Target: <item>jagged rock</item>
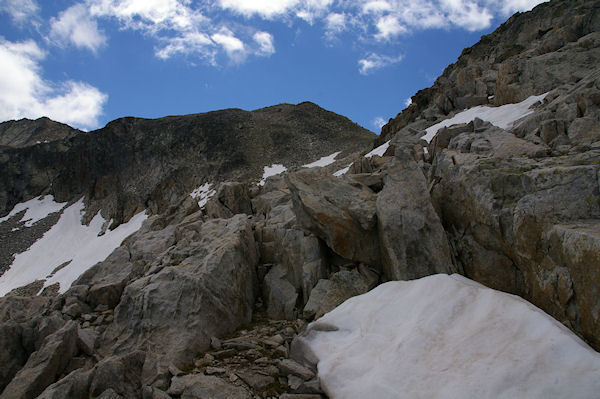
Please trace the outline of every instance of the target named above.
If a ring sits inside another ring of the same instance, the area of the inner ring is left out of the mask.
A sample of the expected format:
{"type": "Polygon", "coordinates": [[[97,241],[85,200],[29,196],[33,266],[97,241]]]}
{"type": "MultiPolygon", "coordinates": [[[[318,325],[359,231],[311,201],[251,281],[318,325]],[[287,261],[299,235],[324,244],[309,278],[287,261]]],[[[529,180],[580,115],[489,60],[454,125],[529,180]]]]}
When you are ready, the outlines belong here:
{"type": "Polygon", "coordinates": [[[207,376],[200,374],[192,374],[181,377],[175,377],[172,379],[171,386],[167,392],[170,395],[179,397],[182,399],[208,398],[217,399],[250,399],[251,397],[243,388],[229,384],[217,377],[211,376],[207,376]]]}
{"type": "Polygon", "coordinates": [[[88,394],[91,377],[91,370],[84,370],[80,369],[72,372],[55,383],[46,388],[36,399],[52,399],[79,398],[88,397],[88,394]]]}
{"type": "Polygon", "coordinates": [[[323,279],[319,281],[312,291],[310,297],[303,310],[304,317],[309,318],[319,318],[324,314],[332,310],[350,297],[362,294],[376,286],[379,280],[377,274],[370,271],[364,267],[360,268],[364,271],[354,270],[342,270],[331,275],[329,279],[323,279]]]}
{"type": "Polygon", "coordinates": [[[119,356],[112,356],[104,359],[96,365],[93,371],[89,389],[90,396],[94,397],[102,394],[108,391],[127,398],[141,397],[141,380],[140,378],[146,357],[145,353],[138,351],[119,356]]]}
{"type": "Polygon", "coordinates": [[[76,354],[77,348],[76,342],[77,338],[77,323],[70,321],[63,328],[47,337],[39,350],[31,354],[26,363],[6,387],[2,393],[2,397],[7,399],[16,398],[23,399],[34,398],[41,394],[49,385],[55,382],[58,376],[64,371],[72,357],[76,354]]]}
{"type": "Polygon", "coordinates": [[[259,391],[263,390],[276,381],[272,376],[268,376],[257,373],[249,372],[237,372],[236,375],[240,377],[243,381],[255,390],[259,391]]]}
{"type": "Polygon", "coordinates": [[[331,176],[325,176],[303,171],[287,175],[288,183],[291,190],[295,211],[299,224],[326,242],[329,247],[338,254],[345,258],[375,266],[379,262],[380,256],[376,230],[377,226],[375,195],[370,189],[357,183],[351,184],[343,179],[331,176]]]}
{"type": "Polygon", "coordinates": [[[0,368],[0,393],[2,391],[26,362],[28,357],[27,351],[23,348],[22,339],[22,327],[13,323],[4,323],[0,325],[0,364],[3,364],[0,368]]]}
{"type": "Polygon", "coordinates": [[[278,362],[278,367],[280,371],[283,375],[293,375],[299,377],[305,381],[307,381],[315,377],[315,374],[309,369],[305,367],[299,363],[291,359],[285,359],[278,362]]]}
{"type": "Polygon", "coordinates": [[[263,295],[267,308],[267,314],[274,319],[286,319],[291,320],[296,318],[295,311],[296,303],[298,296],[293,285],[286,280],[286,272],[282,265],[274,265],[265,277],[263,284],[263,295]]]}
{"type": "Polygon", "coordinates": [[[414,279],[437,273],[446,273],[451,270],[452,262],[445,232],[431,202],[425,177],[421,170],[411,156],[398,150],[394,160],[386,165],[383,190],[377,196],[377,213],[382,265],[384,276],[392,280],[405,280],[414,279]]]}
{"type": "Polygon", "coordinates": [[[564,256],[577,253],[579,246],[588,247],[595,234],[594,221],[600,217],[600,201],[598,181],[598,150],[584,145],[590,138],[582,137],[581,142],[572,141],[563,133],[566,126],[583,117],[594,117],[600,123],[592,98],[600,91],[595,83],[600,75],[595,73],[577,83],[555,91],[536,110],[510,131],[489,127],[478,133],[463,132],[451,139],[449,146],[434,158],[432,170],[432,198],[446,227],[458,268],[467,276],[494,288],[522,296],[567,325],[595,347],[600,347],[598,318],[593,315],[598,305],[598,291],[589,283],[600,269],[600,261],[589,255],[584,272],[576,256],[564,256]],[[577,99],[589,99],[585,113],[564,113],[564,105],[576,104],[577,99]],[[484,138],[487,146],[485,151],[471,151],[475,137],[484,138]],[[553,145],[560,136],[569,141],[558,146],[553,145]],[[560,146],[566,147],[566,152],[557,151],[560,146]]]}
{"type": "Polygon", "coordinates": [[[123,396],[120,395],[112,389],[110,388],[106,390],[101,394],[101,395],[96,398],[100,399],[124,399],[123,396]]]}
{"type": "Polygon", "coordinates": [[[216,194],[209,199],[205,207],[206,214],[210,218],[229,218],[236,214],[244,213],[245,214],[252,215],[252,206],[248,191],[247,185],[239,182],[226,182],[220,184],[216,191],[216,194]]]}
{"type": "Polygon", "coordinates": [[[104,335],[123,340],[120,344],[130,348],[143,347],[149,338],[154,342],[153,352],[163,354],[161,360],[167,365],[171,363],[180,368],[193,364],[194,355],[210,346],[210,336],[219,336],[231,331],[239,325],[250,321],[257,288],[255,271],[258,260],[251,224],[246,215],[237,215],[229,219],[213,219],[206,222],[198,221],[185,223],[177,227],[178,243],[170,248],[170,253],[184,254],[176,264],[171,264],[172,255],[163,254],[163,260],[170,263],[149,271],[147,275],[132,282],[125,289],[120,302],[115,311],[114,322],[104,335]],[[138,331],[133,339],[129,339],[128,331],[138,331]]]}
{"type": "Polygon", "coordinates": [[[94,329],[90,328],[79,328],[77,335],[77,344],[80,350],[88,356],[92,356],[94,353],[95,344],[98,337],[98,333],[94,329]]]}

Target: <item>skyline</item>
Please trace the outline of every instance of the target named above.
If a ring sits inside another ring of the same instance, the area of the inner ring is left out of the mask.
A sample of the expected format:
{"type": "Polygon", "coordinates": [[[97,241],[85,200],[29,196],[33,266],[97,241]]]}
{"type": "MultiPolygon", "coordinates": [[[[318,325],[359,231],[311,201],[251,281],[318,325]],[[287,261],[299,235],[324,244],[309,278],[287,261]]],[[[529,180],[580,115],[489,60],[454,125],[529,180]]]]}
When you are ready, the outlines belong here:
{"type": "Polygon", "coordinates": [[[515,11],[525,11],[544,1],[538,0],[383,0],[367,1],[345,0],[224,0],[204,1],[180,0],[58,0],[49,5],[33,0],[0,0],[0,121],[44,116],[86,130],[96,129],[117,118],[127,116],[153,118],[230,108],[255,109],[277,104],[310,101],[344,116],[377,133],[382,124],[402,110],[415,92],[430,86],[447,65],[456,61],[462,49],[476,43],[482,35],[492,32],[515,11]]]}

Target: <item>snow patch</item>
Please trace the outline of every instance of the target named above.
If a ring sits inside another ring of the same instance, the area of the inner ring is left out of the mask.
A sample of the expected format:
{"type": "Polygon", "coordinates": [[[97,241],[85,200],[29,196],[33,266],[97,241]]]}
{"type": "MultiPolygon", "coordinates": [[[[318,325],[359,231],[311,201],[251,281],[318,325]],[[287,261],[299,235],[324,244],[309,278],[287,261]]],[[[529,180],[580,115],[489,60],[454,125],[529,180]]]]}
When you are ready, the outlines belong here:
{"type": "Polygon", "coordinates": [[[64,293],[81,274],[97,263],[106,259],[128,236],[137,231],[148,217],[145,212],[140,212],[124,224],[99,236],[102,231],[105,220],[100,213],[96,214],[88,226],[81,223],[81,218],[84,212],[83,198],[64,210],[57,223],[26,251],[16,255],[14,261],[10,267],[0,278],[0,296],[4,296],[13,289],[23,286],[38,280],[45,280],[44,288],[55,283],[60,283],[60,293],[64,293]],[[58,271],[54,272],[57,267],[69,263],[58,271]]]}
{"type": "Polygon", "coordinates": [[[388,141],[383,144],[372,150],[372,151],[368,153],[363,157],[368,158],[375,156],[375,155],[379,156],[383,156],[389,147],[390,143],[390,141],[388,141]]]}
{"type": "Polygon", "coordinates": [[[344,168],[339,170],[332,174],[334,175],[332,176],[339,177],[347,173],[352,165],[352,162],[351,164],[344,168]]]}
{"type": "Polygon", "coordinates": [[[203,208],[206,204],[208,202],[209,198],[216,194],[216,191],[210,189],[211,185],[210,183],[206,183],[194,190],[190,195],[192,198],[196,199],[200,208],[203,208]]]}
{"type": "Polygon", "coordinates": [[[426,129],[426,134],[420,138],[429,143],[437,133],[439,129],[461,123],[468,123],[477,118],[479,118],[503,129],[511,129],[516,121],[534,112],[530,107],[537,102],[543,100],[548,93],[537,96],[532,96],[519,103],[513,104],[507,104],[499,107],[479,106],[473,107],[457,114],[453,117],[436,124],[426,129]]]}
{"type": "Polygon", "coordinates": [[[600,389],[600,355],[554,319],[521,298],[484,287],[461,276],[433,275],[419,280],[388,282],[363,295],[350,299],[309,326],[309,335],[301,339],[318,358],[318,373],[322,386],[330,398],[441,398],[596,398],[600,389]]]}
{"type": "Polygon", "coordinates": [[[262,178],[258,184],[260,186],[264,186],[265,183],[267,178],[276,175],[280,174],[286,171],[287,169],[286,167],[281,164],[273,164],[270,166],[265,166],[262,178]]]}
{"type": "Polygon", "coordinates": [[[52,195],[47,195],[43,197],[41,196],[22,203],[18,203],[8,215],[0,219],[0,223],[4,222],[19,213],[26,210],[26,212],[19,222],[25,222],[25,227],[30,227],[35,223],[45,218],[52,213],[58,212],[64,208],[67,203],[56,203],[52,195]]]}
{"type": "Polygon", "coordinates": [[[335,162],[335,158],[342,152],[340,151],[327,156],[325,156],[316,161],[302,166],[302,167],[306,168],[323,167],[331,164],[335,162]]]}

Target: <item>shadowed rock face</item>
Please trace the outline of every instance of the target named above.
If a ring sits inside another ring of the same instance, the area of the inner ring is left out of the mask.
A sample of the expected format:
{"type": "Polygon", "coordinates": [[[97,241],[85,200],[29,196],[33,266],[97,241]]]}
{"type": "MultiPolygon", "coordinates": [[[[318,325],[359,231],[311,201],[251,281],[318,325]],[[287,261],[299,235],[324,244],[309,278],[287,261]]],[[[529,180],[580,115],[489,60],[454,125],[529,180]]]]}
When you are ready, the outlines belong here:
{"type": "MultiPolygon", "coordinates": [[[[263,167],[275,163],[284,163],[287,167],[298,166],[340,150],[357,151],[372,141],[376,136],[345,118],[325,110],[311,103],[295,105],[284,104],[250,112],[234,109],[193,115],[169,117],[153,120],[134,118],[124,118],[112,122],[102,129],[88,133],[65,133],[60,139],[22,148],[5,148],[0,151],[0,214],[5,214],[17,203],[44,193],[52,193],[57,201],[68,201],[85,195],[88,203],[87,215],[92,216],[101,208],[106,219],[114,218],[115,224],[122,223],[141,210],[149,207],[155,214],[165,209],[180,195],[190,192],[203,182],[216,182],[235,179],[257,179],[262,175],[263,167]]],[[[41,122],[33,121],[5,122],[8,132],[17,125],[22,132],[29,123],[34,131],[41,122]]]]}
{"type": "Polygon", "coordinates": [[[67,125],[53,121],[45,117],[35,120],[23,119],[16,121],[9,121],[0,123],[0,148],[5,147],[20,148],[37,145],[63,139],[70,138],[82,131],[74,129],[67,125]]]}

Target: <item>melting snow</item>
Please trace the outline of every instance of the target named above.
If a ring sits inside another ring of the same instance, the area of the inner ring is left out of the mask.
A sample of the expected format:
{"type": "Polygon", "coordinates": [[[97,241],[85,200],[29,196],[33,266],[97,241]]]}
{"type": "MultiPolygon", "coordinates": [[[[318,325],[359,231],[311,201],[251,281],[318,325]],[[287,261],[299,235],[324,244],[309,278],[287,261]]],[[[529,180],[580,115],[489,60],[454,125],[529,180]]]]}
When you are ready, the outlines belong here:
{"type": "Polygon", "coordinates": [[[350,299],[311,325],[305,341],[319,359],[318,372],[322,385],[331,399],[376,398],[380,399],[395,398],[597,398],[600,391],[600,355],[554,319],[521,298],[484,287],[461,276],[435,275],[412,281],[388,282],[363,295],[350,299]]]}
{"type": "Polygon", "coordinates": [[[210,189],[211,185],[210,183],[206,183],[196,189],[189,195],[193,198],[197,200],[200,208],[204,207],[208,201],[208,199],[214,195],[216,191],[210,189]]]}
{"type": "Polygon", "coordinates": [[[30,227],[38,221],[43,219],[52,213],[57,212],[63,209],[67,203],[55,203],[52,195],[47,195],[43,197],[38,197],[22,203],[17,204],[8,215],[0,219],[0,223],[4,222],[24,210],[26,210],[26,212],[19,222],[25,222],[25,227],[30,227]]]}
{"type": "Polygon", "coordinates": [[[346,167],[337,171],[334,174],[333,172],[333,176],[338,177],[343,175],[347,173],[349,170],[352,164],[351,164],[346,167]]]}
{"type": "Polygon", "coordinates": [[[420,138],[430,142],[433,138],[439,129],[456,124],[472,122],[475,118],[479,118],[503,129],[510,129],[516,121],[532,113],[531,106],[537,102],[542,100],[548,93],[537,96],[532,96],[519,103],[513,104],[507,104],[499,107],[477,106],[466,110],[457,114],[453,117],[436,124],[426,129],[426,134],[420,138]]]}
{"type": "Polygon", "coordinates": [[[390,144],[390,141],[388,141],[374,149],[363,157],[368,158],[375,156],[373,155],[381,156],[385,153],[388,148],[390,144]]]}
{"type": "Polygon", "coordinates": [[[264,169],[263,175],[261,181],[257,184],[260,186],[264,186],[265,183],[267,178],[282,173],[287,170],[287,168],[281,164],[273,164],[270,166],[265,166],[264,169]]]}
{"type": "Polygon", "coordinates": [[[83,198],[64,210],[57,223],[26,251],[16,255],[13,264],[0,278],[0,297],[14,289],[38,280],[46,280],[44,287],[60,282],[60,293],[65,292],[80,275],[98,262],[102,261],[120,245],[124,239],[139,229],[147,216],[144,212],[138,213],[129,222],[122,224],[100,236],[98,234],[102,232],[105,220],[99,213],[94,217],[88,226],[81,224],[81,217],[84,209],[83,198]],[[53,273],[57,267],[69,262],[61,269],[53,273]]]}
{"type": "Polygon", "coordinates": [[[335,158],[342,152],[340,151],[327,156],[325,156],[316,161],[302,166],[303,167],[307,168],[322,167],[329,165],[335,162],[335,158]]]}

